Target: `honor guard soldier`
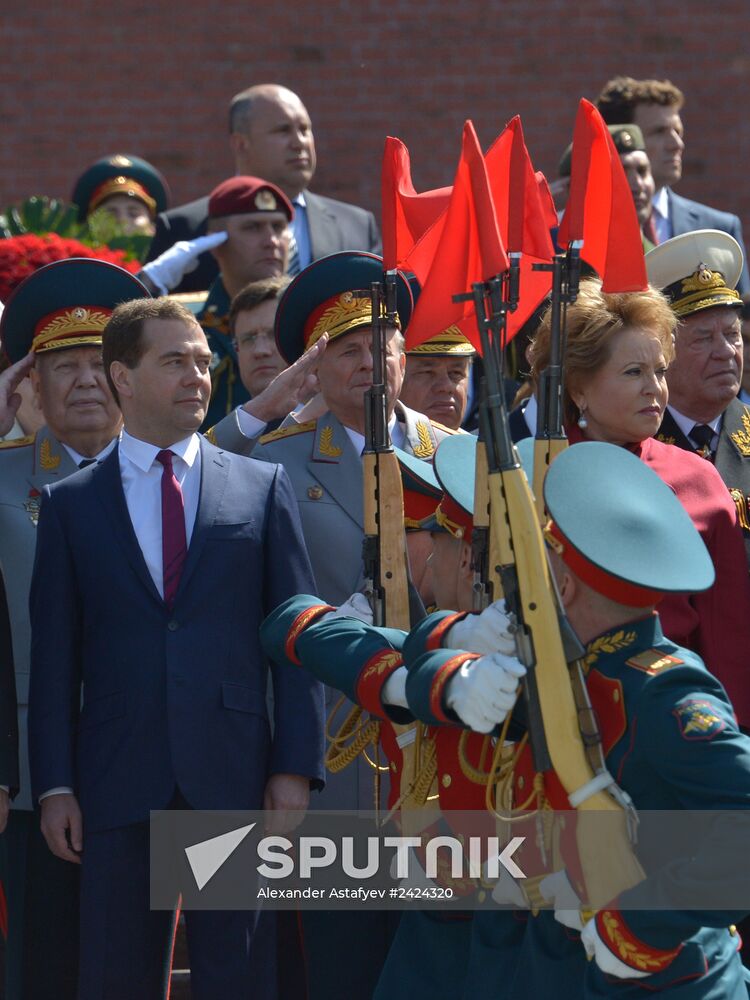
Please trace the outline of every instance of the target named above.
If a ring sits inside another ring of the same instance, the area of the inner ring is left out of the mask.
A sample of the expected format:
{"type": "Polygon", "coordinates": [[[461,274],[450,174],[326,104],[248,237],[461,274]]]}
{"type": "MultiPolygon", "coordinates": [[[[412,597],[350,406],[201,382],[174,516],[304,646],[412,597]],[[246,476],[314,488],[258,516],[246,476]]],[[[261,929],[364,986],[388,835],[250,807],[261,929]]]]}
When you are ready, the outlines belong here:
{"type": "Polygon", "coordinates": [[[110,263],[89,259],[69,259],[47,265],[28,277],[16,290],[4,308],[0,337],[13,366],[0,376],[4,381],[28,367],[27,357],[35,359],[30,378],[47,424],[35,435],[0,443],[0,565],[4,579],[12,634],[21,739],[21,791],[14,802],[7,831],[2,837],[3,880],[9,905],[9,931],[7,951],[7,997],[14,1000],[39,995],[72,998],[76,995],[78,912],[78,867],[55,858],[44,843],[31,797],[26,734],[30,651],[29,592],[36,542],[36,527],[43,488],[106,456],[114,446],[122,419],[106,383],[101,355],[102,332],[116,304],[149,295],[145,288],[132,274],[110,263]]]}
{"type": "Polygon", "coordinates": [[[168,209],[170,195],[166,180],[153,165],[138,157],[120,154],[115,154],[98,160],[86,169],[76,182],[72,196],[73,203],[77,206],[81,223],[97,209],[104,209],[114,217],[125,234],[154,235],[156,215],[168,209]]]}
{"type": "Polygon", "coordinates": [[[750,564],[750,408],[738,398],[743,370],[743,348],[740,316],[743,303],[736,289],[743,267],[742,249],[734,238],[719,230],[703,230],[677,236],[660,245],[646,255],[646,263],[649,281],[664,292],[680,322],[676,333],[676,355],[667,372],[669,403],[656,438],[697,453],[714,463],[736,505],[750,564]]]}
{"type": "MultiPolygon", "coordinates": [[[[263,624],[261,636],[270,658],[290,658],[351,698],[370,713],[373,739],[379,738],[391,775],[390,809],[403,807],[402,823],[423,831],[434,822],[437,804],[450,826],[456,811],[484,814],[488,766],[493,754],[489,736],[447,727],[426,727],[418,734],[422,759],[414,772],[407,773],[402,746],[407,745],[392,724],[403,726],[415,720],[404,699],[405,671],[401,654],[408,634],[397,629],[372,627],[366,600],[358,593],[337,609],[303,594],[279,607],[263,624]],[[422,813],[411,790],[422,788],[422,813]]],[[[377,1000],[445,996],[493,997],[513,973],[514,951],[523,939],[523,924],[512,914],[492,915],[492,928],[483,928],[477,938],[473,933],[468,913],[409,910],[403,914],[374,996],[377,1000]],[[487,934],[493,934],[492,967],[484,965],[487,934]],[[499,961],[501,935],[505,942],[505,966],[499,961]]],[[[399,452],[403,483],[407,545],[416,534],[431,530],[434,540],[445,532],[449,545],[436,544],[430,561],[437,600],[470,603],[472,576],[470,566],[471,506],[461,514],[461,540],[454,544],[441,509],[454,511],[455,499],[442,491],[429,464],[399,452]]],[[[483,616],[475,616],[463,629],[463,639],[482,649],[514,648],[502,610],[494,606],[483,616]]],[[[452,444],[455,482],[473,489],[475,438],[461,434],[438,447],[436,464],[443,449],[452,444]]],[[[453,880],[447,872],[445,882],[459,898],[478,891],[474,879],[453,880]]],[[[509,673],[508,708],[514,701],[517,675],[509,673]]],[[[521,673],[524,669],[511,657],[504,658],[521,673]]],[[[494,678],[503,683],[502,668],[494,678]]],[[[486,924],[485,914],[474,916],[486,924]]]]}
{"type": "MultiPolygon", "coordinates": [[[[286,272],[289,243],[289,225],[294,213],[290,202],[279,188],[259,178],[239,176],[228,179],[214,189],[209,198],[208,234],[215,242],[212,252],[219,264],[220,273],[211,286],[206,302],[197,317],[205,332],[213,353],[212,370],[212,396],[205,426],[210,427],[231,412],[233,408],[250,398],[240,379],[237,355],[229,329],[230,301],[249,283],[263,278],[278,277],[286,272]]],[[[153,280],[153,271],[154,263],[145,268],[153,280]]]]}
{"type": "MultiPolygon", "coordinates": [[[[551,520],[545,529],[553,572],[567,618],[585,647],[586,686],[599,721],[607,769],[640,810],[747,809],[750,804],[750,741],[739,732],[726,692],[695,654],[674,644],[662,634],[655,607],[666,592],[707,589],[715,577],[710,557],[688,516],[668,486],[625,449],[593,441],[572,446],[556,458],[545,478],[544,497],[551,520]],[[612,506],[611,482],[627,483],[612,506]]],[[[541,894],[556,906],[558,926],[547,913],[529,921],[515,982],[507,995],[515,1000],[541,994],[553,980],[564,997],[641,996],[644,990],[706,1000],[738,1000],[746,995],[746,975],[738,955],[739,939],[731,925],[741,913],[670,910],[653,906],[662,872],[625,891],[589,918],[577,896],[571,916],[571,885],[557,880],[540,883],[541,894]],[[594,961],[584,962],[571,937],[575,927],[582,929],[581,946],[594,961]]],[[[406,643],[407,700],[418,716],[436,724],[457,717],[470,724],[459,703],[447,701],[456,672],[484,674],[484,661],[439,645],[428,621],[421,644],[406,643]]],[[[487,724],[502,723],[506,713],[487,708],[487,724]]],[[[694,868],[683,876],[700,890],[701,871],[694,868]]]]}

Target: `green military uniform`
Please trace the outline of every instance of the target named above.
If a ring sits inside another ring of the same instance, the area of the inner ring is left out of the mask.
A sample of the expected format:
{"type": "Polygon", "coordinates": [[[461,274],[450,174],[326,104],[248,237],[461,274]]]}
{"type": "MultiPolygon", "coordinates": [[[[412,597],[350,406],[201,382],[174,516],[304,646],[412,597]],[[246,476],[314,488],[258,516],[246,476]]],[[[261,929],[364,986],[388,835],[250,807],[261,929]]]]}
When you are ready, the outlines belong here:
{"type": "Polygon", "coordinates": [[[214,281],[209,291],[207,299],[196,318],[203,328],[212,352],[211,371],[212,388],[210,401],[203,427],[210,428],[232,413],[235,407],[240,406],[250,398],[239,376],[238,359],[229,331],[230,298],[219,275],[214,281]]]}
{"type": "MultiPolygon", "coordinates": [[[[590,639],[585,650],[586,682],[600,725],[607,767],[640,810],[747,809],[750,804],[750,740],[740,733],[724,690],[696,655],[663,637],[657,614],[650,613],[590,639]]],[[[636,607],[648,607],[658,593],[685,587],[704,590],[714,579],[710,558],[677,499],[645,466],[623,449],[589,442],[571,447],[554,461],[545,481],[545,502],[554,521],[546,536],[565,564],[601,594],[636,607]],[[611,503],[610,478],[630,484],[614,508],[611,503]]],[[[739,939],[730,926],[739,913],[646,909],[676,878],[667,866],[620,895],[594,917],[600,942],[626,968],[647,978],[623,978],[603,972],[597,962],[586,962],[574,932],[557,924],[550,913],[529,920],[515,982],[506,995],[514,1000],[544,994],[554,981],[558,998],[640,997],[655,992],[700,1000],[745,1000],[748,977],[737,954],[739,939]]],[[[409,705],[418,717],[434,724],[457,724],[443,701],[446,680],[468,654],[440,647],[448,619],[435,616],[410,635],[404,650],[409,705]]],[[[700,890],[701,872],[694,864],[676,875],[683,891],[700,890]]],[[[550,789],[556,778],[545,774],[545,786],[550,789]]],[[[528,775],[514,775],[516,790],[522,778],[528,775]]]]}

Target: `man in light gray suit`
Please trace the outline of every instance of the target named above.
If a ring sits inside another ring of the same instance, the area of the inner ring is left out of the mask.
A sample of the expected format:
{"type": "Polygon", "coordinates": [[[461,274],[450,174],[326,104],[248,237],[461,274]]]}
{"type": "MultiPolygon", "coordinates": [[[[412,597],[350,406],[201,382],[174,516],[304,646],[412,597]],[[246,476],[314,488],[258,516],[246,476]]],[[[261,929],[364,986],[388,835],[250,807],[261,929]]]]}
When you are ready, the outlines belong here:
{"type": "MultiPolygon", "coordinates": [[[[279,187],[293,204],[295,217],[291,226],[294,240],[290,254],[289,274],[296,274],[312,261],[343,250],[363,250],[379,253],[381,248],[379,232],[373,214],[353,205],[319,195],[307,190],[316,169],[316,155],[312,123],[305,107],[297,95],[283,86],[272,84],[259,84],[239,93],[231,100],[229,112],[229,140],[237,174],[261,177],[279,187]]],[[[149,260],[153,260],[179,241],[189,241],[204,234],[208,212],[208,198],[201,198],[157,216],[156,233],[149,252],[149,260]]],[[[216,263],[208,252],[198,258],[198,268],[186,274],[175,291],[207,290],[217,274],[216,263]]],[[[186,259],[186,265],[194,265],[194,255],[186,259]]]]}
{"type": "Polygon", "coordinates": [[[0,868],[9,906],[5,996],[10,1000],[48,996],[72,1000],[77,991],[78,868],[53,857],[43,840],[31,798],[26,732],[30,653],[29,591],[36,544],[37,521],[43,488],[76,472],[80,467],[101,460],[114,448],[122,417],[107,387],[101,355],[102,331],[116,303],[149,295],[144,286],[131,274],[114,265],[90,258],[54,262],[31,275],[15,292],[4,309],[0,337],[13,366],[0,377],[0,435],[11,425],[20,399],[14,392],[14,383],[29,371],[46,423],[36,434],[0,443],[0,571],[4,579],[16,674],[20,743],[20,791],[13,804],[6,832],[0,838],[0,868]]]}
{"type": "Polygon", "coordinates": [[[742,249],[745,261],[737,289],[741,295],[750,292],[750,281],[740,219],[736,216],[675,194],[672,188],[682,177],[684,142],[684,131],[680,113],[684,103],[684,94],[668,80],[641,80],[620,76],[608,81],[598,96],[596,104],[607,124],[636,124],[642,131],[656,189],[654,196],[652,217],[654,242],[662,243],[674,236],[697,230],[710,229],[724,231],[736,239],[742,249]]]}

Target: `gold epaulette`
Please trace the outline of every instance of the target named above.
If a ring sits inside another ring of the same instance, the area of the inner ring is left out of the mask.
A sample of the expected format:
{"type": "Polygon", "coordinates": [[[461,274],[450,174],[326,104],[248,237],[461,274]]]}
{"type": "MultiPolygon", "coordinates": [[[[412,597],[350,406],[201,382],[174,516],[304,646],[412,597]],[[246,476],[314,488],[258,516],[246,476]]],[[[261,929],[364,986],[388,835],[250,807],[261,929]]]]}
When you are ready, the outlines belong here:
{"type": "Polygon", "coordinates": [[[684,664],[684,660],[668,654],[656,649],[649,649],[627,660],[625,664],[648,674],[653,675],[661,672],[684,664]]]}
{"type": "Polygon", "coordinates": [[[18,438],[0,441],[0,449],[8,449],[22,447],[34,444],[36,435],[33,434],[18,438]]]}
{"type": "Polygon", "coordinates": [[[460,430],[456,430],[434,420],[430,419],[431,426],[451,435],[454,435],[463,432],[460,430]]]}
{"type": "Polygon", "coordinates": [[[217,447],[217,443],[215,431],[215,427],[212,427],[206,430],[203,435],[208,442],[217,447]]]}
{"type": "Polygon", "coordinates": [[[301,424],[291,424],[285,427],[280,427],[260,437],[259,443],[264,444],[298,434],[315,430],[317,424],[317,420],[311,420],[301,424]]]}

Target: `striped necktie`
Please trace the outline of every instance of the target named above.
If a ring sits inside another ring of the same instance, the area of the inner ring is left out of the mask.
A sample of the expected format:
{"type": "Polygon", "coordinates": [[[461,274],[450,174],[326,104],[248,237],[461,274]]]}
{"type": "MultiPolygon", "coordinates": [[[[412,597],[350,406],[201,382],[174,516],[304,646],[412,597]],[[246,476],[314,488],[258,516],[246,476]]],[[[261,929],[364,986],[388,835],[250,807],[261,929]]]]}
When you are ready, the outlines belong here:
{"type": "Polygon", "coordinates": [[[290,234],[288,258],[287,273],[290,277],[296,276],[300,271],[300,258],[298,245],[294,233],[290,229],[290,234]]]}

